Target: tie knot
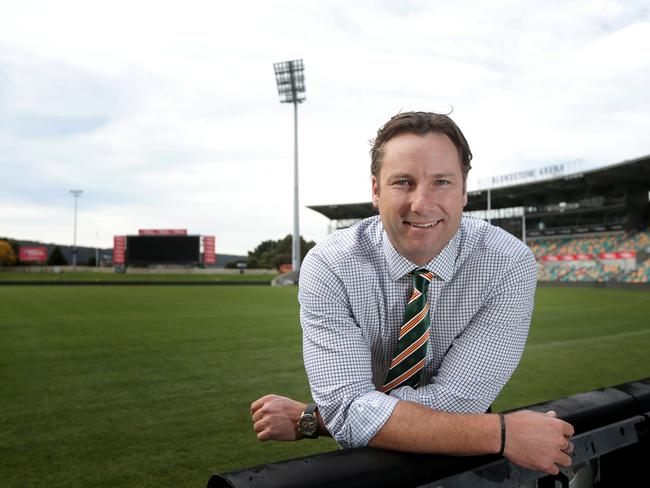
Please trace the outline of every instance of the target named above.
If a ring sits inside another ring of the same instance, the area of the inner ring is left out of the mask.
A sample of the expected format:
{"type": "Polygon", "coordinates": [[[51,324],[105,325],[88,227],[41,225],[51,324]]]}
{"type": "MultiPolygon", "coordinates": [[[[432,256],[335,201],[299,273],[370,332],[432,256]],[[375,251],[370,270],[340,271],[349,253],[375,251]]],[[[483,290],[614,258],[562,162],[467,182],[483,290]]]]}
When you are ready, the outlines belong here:
{"type": "Polygon", "coordinates": [[[419,268],[414,270],[410,273],[415,277],[420,277],[425,279],[429,282],[431,282],[433,278],[433,274],[429,271],[423,268],[419,268]]]}

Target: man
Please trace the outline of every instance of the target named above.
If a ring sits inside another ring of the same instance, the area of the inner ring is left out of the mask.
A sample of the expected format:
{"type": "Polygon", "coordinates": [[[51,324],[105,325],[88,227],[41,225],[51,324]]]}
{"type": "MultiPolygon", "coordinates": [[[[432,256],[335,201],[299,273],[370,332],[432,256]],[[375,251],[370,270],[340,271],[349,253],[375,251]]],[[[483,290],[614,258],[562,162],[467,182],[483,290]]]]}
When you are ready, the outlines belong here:
{"type": "Polygon", "coordinates": [[[522,354],[532,314],[536,277],[536,262],[530,250],[513,236],[480,220],[461,216],[467,202],[466,183],[472,155],[464,135],[448,116],[431,113],[413,112],[398,114],[379,129],[371,151],[372,197],[380,217],[372,217],[329,237],[306,256],[301,270],[299,295],[305,364],[315,404],[310,406],[278,395],[268,395],[251,404],[254,427],[259,439],[290,440],[330,433],[342,447],[368,446],[405,451],[464,455],[498,453],[524,467],[553,474],[571,463],[573,427],[555,417],[554,413],[517,412],[508,415],[484,413],[513,373],[522,354]],[[316,418],[321,423],[318,432],[305,421],[316,418]]]}

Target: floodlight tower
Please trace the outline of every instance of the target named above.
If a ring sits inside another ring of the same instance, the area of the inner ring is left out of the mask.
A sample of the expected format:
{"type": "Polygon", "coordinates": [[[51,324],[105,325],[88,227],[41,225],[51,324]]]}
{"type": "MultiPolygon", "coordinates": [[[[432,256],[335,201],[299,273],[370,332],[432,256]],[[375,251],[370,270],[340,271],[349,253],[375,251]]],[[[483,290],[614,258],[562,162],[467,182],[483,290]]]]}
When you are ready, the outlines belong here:
{"type": "Polygon", "coordinates": [[[299,201],[298,178],[298,133],[297,110],[298,104],[305,100],[305,93],[304,70],[303,59],[274,63],[275,75],[281,104],[282,103],[293,103],[294,107],[294,220],[292,244],[292,269],[297,272],[300,267],[300,243],[299,220],[299,201]]]}
{"type": "Polygon", "coordinates": [[[73,259],[73,267],[76,271],[77,259],[77,247],[76,243],[77,237],[77,202],[79,197],[83,192],[83,190],[70,190],[70,192],[74,198],[74,232],[73,251],[72,255],[73,259]]]}

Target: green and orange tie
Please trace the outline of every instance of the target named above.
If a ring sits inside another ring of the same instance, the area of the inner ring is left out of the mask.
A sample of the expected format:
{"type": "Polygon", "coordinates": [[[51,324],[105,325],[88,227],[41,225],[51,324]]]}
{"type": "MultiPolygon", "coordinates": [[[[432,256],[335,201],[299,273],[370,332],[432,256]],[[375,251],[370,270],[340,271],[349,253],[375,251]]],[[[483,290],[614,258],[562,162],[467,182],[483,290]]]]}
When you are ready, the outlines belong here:
{"type": "Polygon", "coordinates": [[[381,391],[387,393],[396,388],[403,386],[411,386],[415,388],[419,381],[420,373],[424,365],[428,342],[430,334],[430,321],[429,304],[427,296],[428,287],[433,278],[433,274],[425,269],[417,269],[410,273],[413,279],[413,291],[407,303],[402,326],[399,333],[399,337],[387,377],[381,391]]]}

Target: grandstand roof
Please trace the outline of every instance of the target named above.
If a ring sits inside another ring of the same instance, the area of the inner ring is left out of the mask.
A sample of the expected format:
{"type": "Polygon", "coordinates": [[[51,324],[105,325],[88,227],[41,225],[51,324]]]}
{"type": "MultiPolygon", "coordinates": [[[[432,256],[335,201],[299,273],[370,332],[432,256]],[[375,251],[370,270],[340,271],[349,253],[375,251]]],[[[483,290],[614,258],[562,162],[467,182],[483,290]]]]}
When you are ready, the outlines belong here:
{"type": "MultiPolygon", "coordinates": [[[[539,199],[555,195],[559,198],[563,196],[569,196],[576,193],[583,193],[586,187],[594,188],[596,193],[600,189],[604,190],[617,186],[627,188],[640,186],[650,189],[650,155],[591,170],[538,181],[495,188],[491,189],[491,205],[492,209],[515,207],[535,204],[539,199]]],[[[377,213],[370,202],[359,203],[307,206],[332,220],[365,218],[377,213]]],[[[487,209],[487,189],[468,192],[468,201],[465,211],[483,210],[487,209]]]]}
{"type": "Polygon", "coordinates": [[[318,212],[332,220],[352,219],[365,218],[377,214],[371,202],[364,202],[362,203],[336,204],[332,205],[310,206],[307,207],[318,212]]]}

